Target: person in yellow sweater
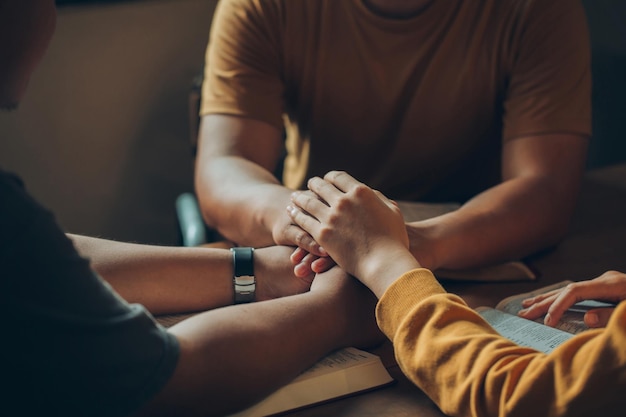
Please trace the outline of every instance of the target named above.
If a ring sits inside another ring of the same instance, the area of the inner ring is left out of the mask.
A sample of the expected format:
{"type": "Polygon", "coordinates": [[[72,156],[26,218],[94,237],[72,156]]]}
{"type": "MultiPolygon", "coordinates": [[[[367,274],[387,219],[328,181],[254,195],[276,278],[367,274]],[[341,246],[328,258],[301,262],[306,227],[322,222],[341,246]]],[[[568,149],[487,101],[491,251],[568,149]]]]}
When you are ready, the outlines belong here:
{"type": "Polygon", "coordinates": [[[612,272],[589,282],[577,284],[544,297],[527,300],[526,317],[550,310],[550,324],[561,312],[578,299],[590,297],[619,302],[605,329],[591,329],[575,336],[548,354],[517,345],[501,336],[457,295],[447,293],[429,270],[422,267],[409,251],[409,242],[401,213],[395,203],[343,172],[334,171],[308,181],[308,188],[315,193],[295,192],[287,210],[293,222],[311,234],[339,265],[370,288],[379,299],[376,309],[377,321],[381,329],[393,343],[396,357],[403,372],[438,405],[443,412],[452,416],[622,416],[626,405],[626,297],[626,275],[612,272]]]}

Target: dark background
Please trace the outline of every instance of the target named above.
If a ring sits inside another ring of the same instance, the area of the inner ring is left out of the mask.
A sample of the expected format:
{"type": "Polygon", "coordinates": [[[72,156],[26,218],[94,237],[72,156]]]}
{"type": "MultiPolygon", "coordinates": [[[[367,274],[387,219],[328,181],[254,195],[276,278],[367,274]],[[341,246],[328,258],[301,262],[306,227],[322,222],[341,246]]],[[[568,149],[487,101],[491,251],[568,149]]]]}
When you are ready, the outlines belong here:
{"type": "Polygon", "coordinates": [[[588,160],[588,167],[598,167],[626,161],[626,0],[583,0],[589,24],[592,49],[593,95],[592,101],[593,105],[594,134],[590,146],[588,160]]]}

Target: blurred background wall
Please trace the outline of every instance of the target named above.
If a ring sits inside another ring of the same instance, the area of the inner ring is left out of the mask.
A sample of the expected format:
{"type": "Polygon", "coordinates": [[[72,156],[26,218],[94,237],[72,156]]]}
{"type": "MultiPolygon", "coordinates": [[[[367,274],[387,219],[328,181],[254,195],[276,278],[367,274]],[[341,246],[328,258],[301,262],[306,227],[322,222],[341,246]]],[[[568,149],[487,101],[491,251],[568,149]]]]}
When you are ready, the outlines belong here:
{"type": "Polygon", "coordinates": [[[174,244],[177,240],[174,206],[175,197],[182,192],[192,190],[192,158],[190,152],[187,104],[192,78],[201,71],[215,0],[145,0],[105,2],[72,2],[68,5],[59,4],[57,29],[47,54],[31,80],[29,90],[18,111],[0,114],[0,167],[20,173],[31,193],[55,212],[60,223],[69,232],[148,243],[174,244]]]}

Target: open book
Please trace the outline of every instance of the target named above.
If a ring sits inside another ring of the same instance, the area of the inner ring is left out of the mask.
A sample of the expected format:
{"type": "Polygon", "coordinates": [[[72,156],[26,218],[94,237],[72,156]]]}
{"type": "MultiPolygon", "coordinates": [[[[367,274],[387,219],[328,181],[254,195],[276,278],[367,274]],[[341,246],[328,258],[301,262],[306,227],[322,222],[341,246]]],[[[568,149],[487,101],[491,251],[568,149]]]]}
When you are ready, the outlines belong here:
{"type": "MultiPolygon", "coordinates": [[[[535,280],[538,276],[528,265],[521,261],[510,261],[494,265],[478,268],[463,270],[436,270],[434,273],[438,279],[468,280],[483,281],[506,281],[535,280]]],[[[460,205],[456,203],[423,203],[417,202],[397,201],[398,205],[403,215],[405,222],[412,222],[419,221],[449,213],[458,209],[460,205]]]]}
{"type": "Polygon", "coordinates": [[[564,313],[558,324],[554,327],[550,327],[543,324],[543,317],[533,321],[518,317],[517,313],[523,308],[521,304],[524,299],[556,289],[563,287],[572,282],[567,280],[529,292],[511,296],[504,299],[497,304],[495,308],[483,307],[476,308],[479,313],[498,333],[522,346],[530,347],[543,352],[548,353],[562,343],[579,333],[588,329],[583,320],[584,314],[588,309],[611,306],[611,304],[588,300],[577,303],[564,313]]]}
{"type": "Polygon", "coordinates": [[[361,393],[392,384],[394,381],[384,366],[379,356],[351,347],[338,350],[319,361],[312,367],[256,405],[233,415],[230,417],[261,417],[273,415],[361,393]]]}

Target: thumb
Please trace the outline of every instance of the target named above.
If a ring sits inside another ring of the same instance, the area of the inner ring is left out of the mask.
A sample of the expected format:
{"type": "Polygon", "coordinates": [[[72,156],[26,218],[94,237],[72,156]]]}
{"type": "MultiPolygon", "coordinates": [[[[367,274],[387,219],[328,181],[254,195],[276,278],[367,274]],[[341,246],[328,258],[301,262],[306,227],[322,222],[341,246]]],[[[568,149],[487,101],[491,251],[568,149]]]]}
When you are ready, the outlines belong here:
{"type": "Polygon", "coordinates": [[[584,317],[584,321],[587,326],[591,328],[606,327],[611,315],[615,309],[613,308],[602,308],[600,309],[593,309],[586,312],[584,317]]]}

